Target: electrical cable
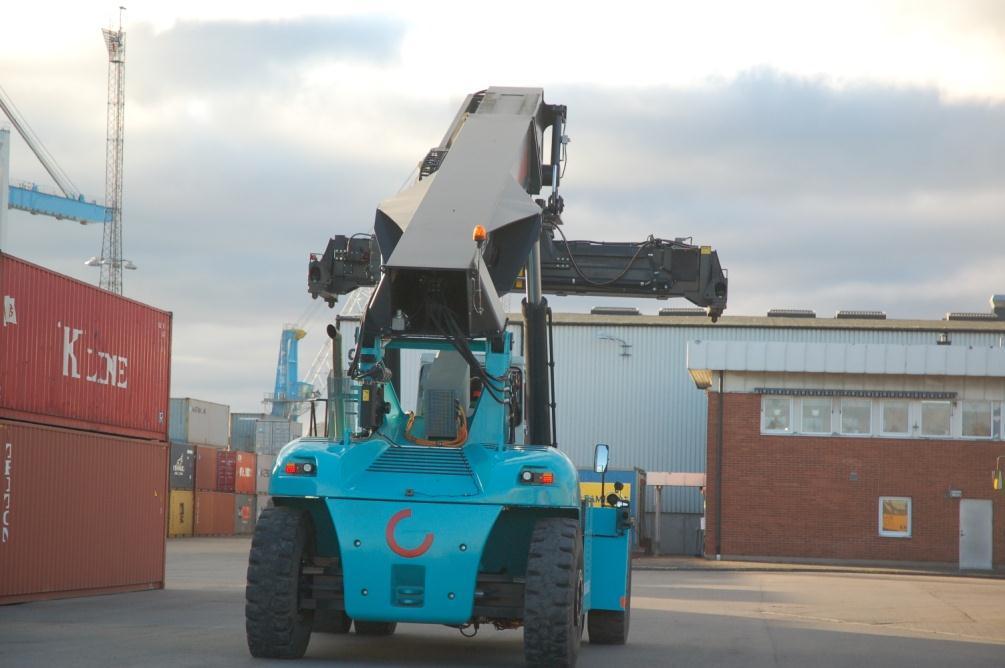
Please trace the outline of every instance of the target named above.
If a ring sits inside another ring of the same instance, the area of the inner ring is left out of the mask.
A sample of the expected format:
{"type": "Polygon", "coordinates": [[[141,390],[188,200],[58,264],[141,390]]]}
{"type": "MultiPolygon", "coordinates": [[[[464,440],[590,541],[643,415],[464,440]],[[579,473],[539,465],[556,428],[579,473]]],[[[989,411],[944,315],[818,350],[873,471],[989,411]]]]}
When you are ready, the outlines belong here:
{"type": "Polygon", "coordinates": [[[463,333],[449,309],[443,305],[431,301],[429,305],[437,307],[427,313],[432,323],[451,344],[474,371],[477,376],[483,381],[483,387],[492,397],[496,401],[501,404],[507,403],[505,397],[499,395],[505,393],[505,386],[499,387],[495,383],[505,383],[505,378],[490,375],[482,366],[470,349],[463,333]]]}
{"type": "Polygon", "coordinates": [[[462,407],[458,404],[456,417],[457,419],[457,435],[454,440],[448,441],[439,441],[422,438],[412,435],[412,431],[416,417],[415,413],[410,411],[404,434],[407,440],[418,445],[444,447],[459,447],[465,444],[468,436],[467,420],[462,407]]]}
{"type": "Polygon", "coordinates": [[[645,241],[641,242],[637,251],[618,275],[608,281],[595,281],[586,276],[580,268],[577,263],[565,234],[561,227],[556,225],[554,228],[561,236],[573,267],[578,276],[587,283],[594,286],[601,287],[607,286],[613,284],[625,276],[643,251],[647,248],[655,245],[655,239],[651,236],[645,241]]]}

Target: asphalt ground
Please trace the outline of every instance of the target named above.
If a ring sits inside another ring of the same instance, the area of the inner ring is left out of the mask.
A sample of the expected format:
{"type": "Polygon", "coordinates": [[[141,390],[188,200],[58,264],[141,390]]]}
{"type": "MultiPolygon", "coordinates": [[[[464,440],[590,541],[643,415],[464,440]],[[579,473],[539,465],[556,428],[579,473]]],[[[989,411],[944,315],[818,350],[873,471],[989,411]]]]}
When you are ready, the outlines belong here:
{"type": "MultiPolygon", "coordinates": [[[[812,571],[675,570],[635,572],[630,642],[624,647],[591,646],[585,639],[580,654],[580,666],[665,666],[740,667],[783,666],[825,668],[832,666],[1005,666],[1005,580],[956,576],[812,571]]],[[[292,663],[252,660],[245,645],[243,603],[248,538],[169,540],[166,590],[14,605],[0,608],[0,666],[288,666],[292,663]]],[[[509,666],[522,664],[522,633],[483,628],[474,639],[462,638],[457,630],[438,626],[401,625],[391,638],[314,635],[303,664],[334,663],[356,666],[509,666]]]]}

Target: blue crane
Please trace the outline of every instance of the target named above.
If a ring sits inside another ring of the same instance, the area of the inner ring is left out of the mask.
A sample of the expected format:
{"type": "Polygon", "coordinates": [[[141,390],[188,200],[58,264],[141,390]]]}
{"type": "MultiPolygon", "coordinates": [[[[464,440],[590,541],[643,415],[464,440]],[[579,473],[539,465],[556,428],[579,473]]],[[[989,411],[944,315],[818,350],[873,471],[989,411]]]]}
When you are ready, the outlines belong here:
{"type": "Polygon", "coordinates": [[[307,331],[298,325],[286,324],[282,331],[276,373],[274,392],[267,402],[271,404],[271,416],[288,419],[301,413],[304,401],[312,398],[314,391],[314,384],[299,381],[299,341],[306,336],[307,331]]]}
{"type": "MultiPolygon", "coordinates": [[[[32,214],[40,214],[62,219],[75,220],[81,223],[104,223],[111,220],[111,210],[91,200],[87,200],[43,145],[5,91],[0,86],[0,108],[52,178],[63,195],[49,192],[30,182],[9,184],[9,132],[0,129],[0,189],[7,190],[7,208],[22,210],[32,214]]],[[[0,218],[6,213],[0,210],[0,218]]]]}

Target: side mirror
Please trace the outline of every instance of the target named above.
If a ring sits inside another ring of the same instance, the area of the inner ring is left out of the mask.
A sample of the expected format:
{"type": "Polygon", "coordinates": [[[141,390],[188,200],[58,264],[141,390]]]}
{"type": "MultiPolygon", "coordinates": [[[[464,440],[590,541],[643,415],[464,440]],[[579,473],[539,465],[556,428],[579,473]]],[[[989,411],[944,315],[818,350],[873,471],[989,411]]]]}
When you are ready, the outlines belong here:
{"type": "Polygon", "coordinates": [[[596,445],[595,450],[594,468],[596,473],[604,474],[608,468],[609,456],[609,445],[601,443],[596,445]]]}

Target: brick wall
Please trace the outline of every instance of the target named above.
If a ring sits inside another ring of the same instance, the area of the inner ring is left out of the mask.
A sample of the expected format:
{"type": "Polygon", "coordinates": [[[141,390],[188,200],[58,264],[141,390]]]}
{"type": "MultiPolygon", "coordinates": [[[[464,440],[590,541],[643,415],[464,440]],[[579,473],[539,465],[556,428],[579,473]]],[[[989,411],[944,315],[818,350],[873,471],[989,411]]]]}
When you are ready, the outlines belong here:
{"type": "MultiPolygon", "coordinates": [[[[993,559],[996,566],[1005,566],[1005,494],[991,489],[991,474],[997,455],[1005,455],[1005,443],[981,441],[760,435],[760,394],[725,393],[724,404],[721,555],[728,556],[770,556],[803,558],[959,562],[959,499],[948,498],[949,488],[961,490],[966,499],[991,499],[993,503],[993,559]],[[878,500],[880,496],[912,497],[912,536],[908,538],[881,537],[878,533],[878,500]]],[[[716,486],[719,395],[708,393],[708,465],[706,555],[716,555],[716,486]]]]}

